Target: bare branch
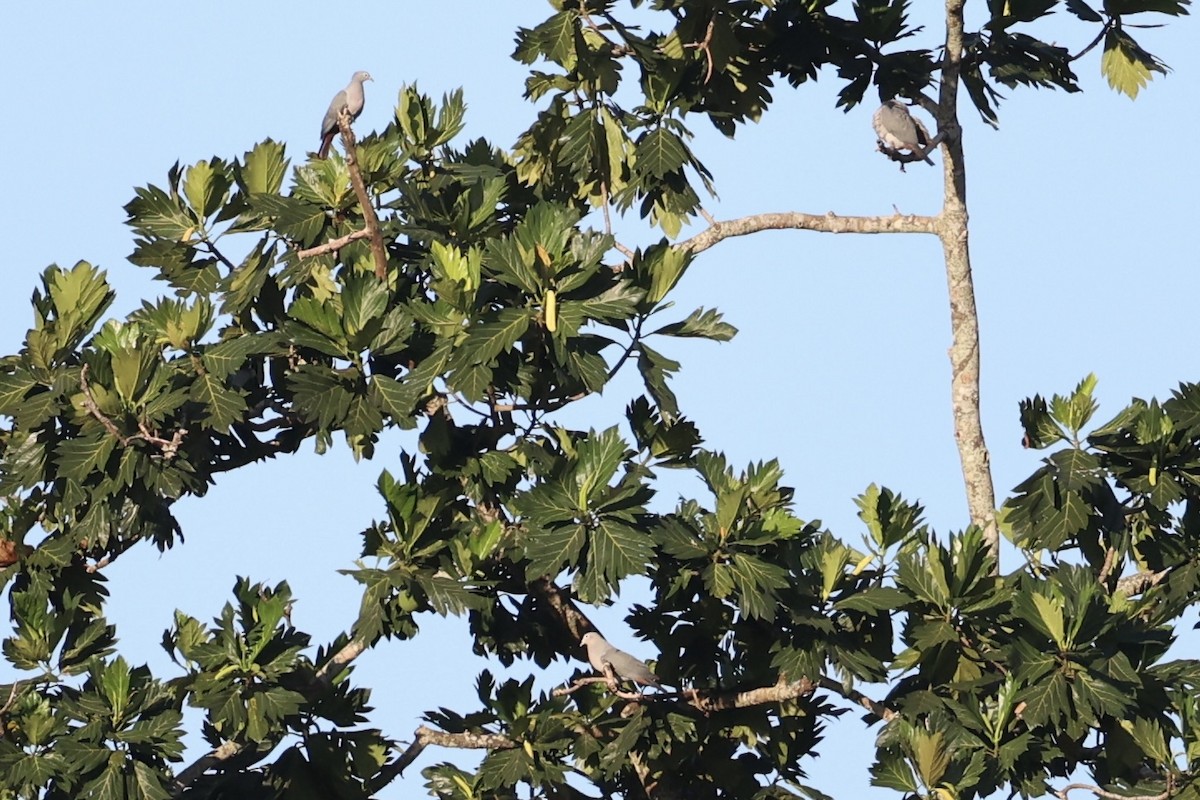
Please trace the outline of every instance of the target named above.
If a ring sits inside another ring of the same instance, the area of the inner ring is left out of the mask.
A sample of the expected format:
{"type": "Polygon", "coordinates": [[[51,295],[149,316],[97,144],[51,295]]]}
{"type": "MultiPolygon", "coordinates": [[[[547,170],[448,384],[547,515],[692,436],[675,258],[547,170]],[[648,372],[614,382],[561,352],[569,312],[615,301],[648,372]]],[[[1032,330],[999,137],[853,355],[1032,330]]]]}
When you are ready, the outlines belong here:
{"type": "Polygon", "coordinates": [[[690,705],[707,714],[731,709],[784,702],[811,695],[816,687],[807,677],[791,682],[782,677],[775,685],[740,691],[730,691],[710,692],[702,690],[693,690],[684,694],[690,698],[690,705]]]}
{"type": "Polygon", "coordinates": [[[852,701],[866,709],[876,716],[885,721],[889,721],[897,716],[897,712],[881,703],[870,698],[855,689],[847,689],[843,684],[823,675],[819,682],[820,687],[835,693],[852,701]]]}
{"type": "Polygon", "coordinates": [[[1106,550],[1104,562],[1096,578],[1100,584],[1107,584],[1117,563],[1117,557],[1118,553],[1116,548],[1110,546],[1106,550]]]}
{"type": "Polygon", "coordinates": [[[413,741],[397,760],[387,765],[373,778],[368,787],[371,793],[375,793],[399,776],[423,751],[430,744],[451,748],[496,750],[511,749],[519,746],[518,742],[502,734],[469,732],[453,733],[438,731],[422,725],[416,729],[413,741]]]}
{"type": "Polygon", "coordinates": [[[0,719],[13,707],[18,691],[21,686],[21,681],[17,679],[11,686],[9,696],[3,706],[0,706],[0,719]]]}
{"type": "Polygon", "coordinates": [[[715,222],[709,228],[690,238],[676,244],[677,248],[695,254],[708,249],[726,238],[749,235],[764,230],[792,229],[836,233],[880,234],[885,233],[915,233],[932,234],[936,232],[936,218],[921,215],[857,216],[840,216],[831,212],[821,215],[798,212],[781,212],[754,215],[733,220],[715,222]]]}
{"type": "Polygon", "coordinates": [[[651,695],[621,691],[613,686],[614,676],[609,676],[606,668],[606,675],[581,677],[566,686],[553,689],[552,695],[558,697],[570,695],[587,686],[605,682],[613,694],[633,702],[654,702],[678,698],[705,714],[740,708],[781,703],[809,696],[819,687],[839,695],[862,707],[884,721],[889,721],[897,716],[897,712],[855,690],[846,688],[839,682],[824,676],[816,683],[807,678],[790,681],[783,677],[774,685],[749,689],[726,690],[685,689],[678,692],[658,692],[651,695]]]}
{"type": "Polygon", "coordinates": [[[1068,800],[1069,791],[1082,790],[1091,792],[1097,796],[1109,800],[1167,800],[1172,791],[1172,787],[1168,781],[1168,788],[1158,795],[1124,795],[1111,792],[1094,785],[1079,783],[1070,784],[1054,793],[1061,800],[1068,800]]]}
{"type": "Polygon", "coordinates": [[[575,605],[568,595],[546,575],[529,583],[529,589],[541,602],[541,608],[559,623],[565,635],[575,642],[577,649],[585,633],[598,630],[594,625],[575,605]]]}
{"type": "Polygon", "coordinates": [[[618,241],[614,240],[613,247],[624,256],[626,260],[626,264],[623,264],[616,268],[618,271],[628,265],[633,259],[635,254],[632,249],[622,244],[618,241]]]}
{"type": "Polygon", "coordinates": [[[358,230],[311,248],[297,251],[297,256],[302,259],[322,255],[339,250],[351,242],[370,237],[372,233],[366,229],[358,230]]]}
{"type": "Polygon", "coordinates": [[[386,280],[388,263],[378,219],[359,169],[356,153],[356,140],[350,125],[351,120],[347,108],[339,112],[338,123],[346,153],[346,163],[350,172],[352,184],[357,195],[371,243],[371,248],[375,263],[375,275],[380,280],[386,280]]]}
{"type": "Polygon", "coordinates": [[[955,440],[959,453],[971,522],[981,529],[993,560],[993,574],[998,574],[1000,566],[999,532],[995,516],[996,501],[989,454],[982,427],[980,407],[980,333],[970,258],[965,163],[957,106],[965,38],[963,8],[965,0],[946,0],[946,45],[938,101],[937,125],[939,133],[947,133],[943,150],[944,202],[937,220],[937,233],[942,244],[947,280],[952,340],[950,348],[952,416],[955,440]]]}
{"type": "Polygon", "coordinates": [[[211,752],[198,759],[182,771],[177,774],[172,786],[172,796],[179,796],[189,786],[206,772],[222,763],[231,759],[242,751],[243,746],[231,741],[227,741],[211,752]]]}
{"type": "Polygon", "coordinates": [[[330,685],[335,678],[356,658],[366,650],[367,645],[359,639],[353,639],[338,651],[330,657],[328,661],[318,669],[315,676],[318,682],[326,686],[330,685]]]}

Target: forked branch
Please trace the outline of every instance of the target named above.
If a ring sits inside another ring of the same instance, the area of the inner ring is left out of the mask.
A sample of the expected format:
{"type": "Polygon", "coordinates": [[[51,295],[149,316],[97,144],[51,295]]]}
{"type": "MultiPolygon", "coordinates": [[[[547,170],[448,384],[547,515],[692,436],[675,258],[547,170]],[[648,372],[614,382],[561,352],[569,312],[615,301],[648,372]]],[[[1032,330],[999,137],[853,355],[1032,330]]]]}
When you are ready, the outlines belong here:
{"type": "Polygon", "coordinates": [[[346,163],[350,173],[352,185],[357,195],[370,241],[375,267],[375,274],[378,279],[385,280],[387,276],[387,254],[383,241],[378,218],[376,214],[359,168],[356,152],[356,140],[350,125],[351,120],[348,110],[343,109],[338,118],[338,123],[346,154],[346,163]]]}

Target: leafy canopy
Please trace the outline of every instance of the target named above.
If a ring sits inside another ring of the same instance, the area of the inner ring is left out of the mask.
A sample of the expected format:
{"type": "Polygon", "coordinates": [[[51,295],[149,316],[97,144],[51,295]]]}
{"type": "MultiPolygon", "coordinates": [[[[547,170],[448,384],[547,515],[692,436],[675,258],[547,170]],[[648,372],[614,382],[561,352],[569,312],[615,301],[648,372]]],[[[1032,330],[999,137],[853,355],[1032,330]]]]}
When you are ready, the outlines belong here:
{"type": "MultiPolygon", "coordinates": [[[[1,559],[13,626],[2,653],[20,679],[0,690],[0,797],[237,797],[372,796],[429,744],[483,749],[476,767],[440,762],[423,770],[430,793],[445,798],[598,796],[824,797],[804,783],[804,764],[837,716],[865,708],[878,729],[872,783],[924,798],[1046,793],[1080,769],[1119,793],[1192,795],[1200,744],[1200,664],[1167,653],[1200,588],[1200,386],[1184,383],[1167,402],[1139,400],[1096,427],[1092,377],[1068,394],[1021,404],[1027,444],[1049,455],[1001,508],[1002,528],[1027,562],[1003,574],[976,527],[935,537],[917,504],[873,485],[857,499],[866,536],[855,546],[797,513],[776,461],[735,468],[704,442],[671,388],[671,339],[730,340],[736,332],[714,309],[674,310],[673,290],[696,256],[677,236],[714,180],[690,146],[689,123],[700,114],[728,136],[767,111],[779,79],[797,87],[821,76],[838,81],[840,107],[862,103],[868,88],[916,99],[945,79],[942,47],[917,48],[905,1],[752,2],[748,0],[562,1],[542,24],[518,31],[515,57],[531,67],[525,90],[539,111],[509,150],[482,139],[461,141],[466,106],[460,91],[436,100],[404,86],[389,127],[359,140],[353,159],[293,160],[278,141],[169,170],[165,185],[140,187],[126,209],[137,240],[131,259],[173,289],[121,320],[102,320],[114,297],[103,272],[87,263],[46,269],[33,299],[34,323],[18,353],[0,360],[1,559]],[[382,458],[380,519],[362,533],[362,561],[345,571],[364,587],[359,615],[336,640],[316,645],[290,622],[291,589],[237,578],[232,601],[207,623],[179,610],[162,640],[179,672],[163,678],[117,654],[102,567],[142,543],[172,548],[183,534],[171,510],[181,496],[202,496],[223,472],[342,439],[358,458],[382,458]],[[412,747],[369,725],[369,691],[351,684],[344,667],[383,639],[412,640],[429,612],[463,618],[475,652],[529,665],[525,680],[479,673],[476,710],[431,709],[412,747]],[[632,576],[646,580],[650,599],[627,616],[666,684],[690,691],[642,698],[595,681],[556,691],[538,669],[574,655],[589,623],[580,605],[609,603],[632,576]],[[580,430],[561,423],[563,408],[606,389],[620,370],[635,370],[641,384],[620,418],[580,430]],[[387,243],[385,279],[379,280],[351,170],[360,171],[387,243]],[[634,213],[661,232],[636,248],[617,243],[600,215],[634,213]],[[184,706],[198,711],[211,755],[181,770],[184,706]],[[654,494],[669,470],[695,475],[704,492],[669,509],[654,494]],[[396,453],[388,430],[408,431],[396,453]]],[[[1000,90],[1031,86],[1079,90],[1070,52],[1022,30],[1061,5],[1051,0],[994,0],[982,29],[964,34],[959,74],[978,113],[995,123],[1000,90]]],[[[1130,37],[1130,14],[1183,15],[1187,0],[1066,1],[1065,8],[1104,45],[1100,68],[1111,86],[1133,97],[1163,65],[1130,37]]]]}

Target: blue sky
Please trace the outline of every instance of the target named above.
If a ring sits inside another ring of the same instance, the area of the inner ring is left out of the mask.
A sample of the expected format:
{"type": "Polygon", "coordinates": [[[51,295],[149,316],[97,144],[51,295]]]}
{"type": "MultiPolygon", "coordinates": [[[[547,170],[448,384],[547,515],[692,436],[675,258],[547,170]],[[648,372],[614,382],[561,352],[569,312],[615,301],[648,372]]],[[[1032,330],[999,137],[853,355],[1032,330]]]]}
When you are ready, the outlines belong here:
{"type": "MultiPolygon", "coordinates": [[[[3,134],[7,191],[0,193],[0,246],[5,268],[0,304],[0,348],[14,353],[32,319],[27,300],[45,266],[87,260],[106,268],[119,296],[112,314],[122,315],[165,288],[125,260],[133,245],[122,208],[138,185],[162,184],[172,163],[237,156],[267,136],[287,143],[294,164],[317,146],[319,122],[331,96],[359,68],[373,73],[359,132],[387,125],[400,85],[413,82],[435,96],[463,86],[468,104],[467,133],[508,147],[537,111],[522,99],[525,68],[509,59],[516,27],[534,25],[551,12],[545,0],[322,3],[155,3],[138,0],[116,6],[81,2],[19,3],[8,9],[0,64],[9,111],[3,134]]],[[[1175,70],[1132,101],[1106,88],[1096,50],[1076,66],[1086,92],[1010,91],[995,132],[964,108],[973,261],[982,326],[984,423],[1000,498],[1036,466],[1038,454],[1021,449],[1016,402],[1027,395],[1069,391],[1089,371],[1098,374],[1102,420],[1116,413],[1131,396],[1165,396],[1179,380],[1196,380],[1197,218],[1200,58],[1193,18],[1134,35],[1175,70]]],[[[724,242],[699,258],[677,293],[679,313],[715,305],[741,332],[731,344],[685,343],[663,348],[685,365],[675,384],[684,412],[697,421],[709,447],[725,451],[734,464],[779,457],[803,519],[819,518],[853,544],[861,531],[852,498],[874,481],[925,503],[929,522],[944,532],[965,525],[965,507],[949,409],[948,314],[940,247],[931,237],[855,237],[782,230],[724,242]]],[[[172,675],[158,642],[176,607],[204,620],[219,612],[238,574],[269,582],[287,579],[300,599],[293,620],[321,643],[350,625],[358,607],[357,585],[333,570],[352,567],[362,528],[383,511],[372,484],[408,438],[388,438],[373,462],[355,464],[344,448],[254,466],[224,477],[206,498],[179,503],[187,543],[162,555],[148,547],[107,568],[112,598],[109,609],[127,657],[172,675]]],[[[833,107],[839,83],[827,74],[815,85],[775,87],[773,109],[730,141],[696,118],[694,150],[714,173],[720,198],[704,204],[717,219],[786,210],[840,214],[935,213],[940,203],[941,169],[912,164],[905,174],[874,150],[870,102],[846,115],[833,107]]],[[[375,724],[396,737],[410,736],[423,709],[443,705],[469,711],[479,660],[470,657],[462,620],[432,620],[413,643],[383,643],[356,664],[355,680],[374,687],[375,724]]],[[[866,734],[853,713],[838,722],[812,771],[814,785],[837,796],[866,786],[866,734]]],[[[602,429],[615,423],[636,385],[619,380],[603,397],[586,400],[570,421],[602,429]]],[[[655,654],[623,630],[624,603],[638,599],[637,586],[595,617],[608,636],[647,658],[655,654]]],[[[1034,33],[1076,51],[1093,33],[1061,13],[1036,25],[1034,33]]],[[[939,2],[920,3],[920,45],[937,45],[939,2]]],[[[631,246],[659,238],[635,218],[619,221],[618,236],[631,246]]],[[[412,771],[384,796],[412,796],[421,779],[412,771]]],[[[547,690],[573,668],[559,664],[538,681],[547,690]]],[[[659,495],[666,506],[692,485],[678,481],[659,495]]],[[[463,754],[430,749],[420,765],[463,754]]]]}

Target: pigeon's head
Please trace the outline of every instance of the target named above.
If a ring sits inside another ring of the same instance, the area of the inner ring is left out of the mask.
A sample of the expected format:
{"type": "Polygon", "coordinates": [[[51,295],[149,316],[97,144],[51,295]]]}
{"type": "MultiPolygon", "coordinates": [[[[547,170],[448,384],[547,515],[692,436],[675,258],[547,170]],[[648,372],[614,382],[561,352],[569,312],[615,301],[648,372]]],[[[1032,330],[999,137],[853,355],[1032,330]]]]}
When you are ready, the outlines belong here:
{"type": "Polygon", "coordinates": [[[373,79],[368,71],[357,71],[351,79],[358,82],[373,81],[373,79]]]}

